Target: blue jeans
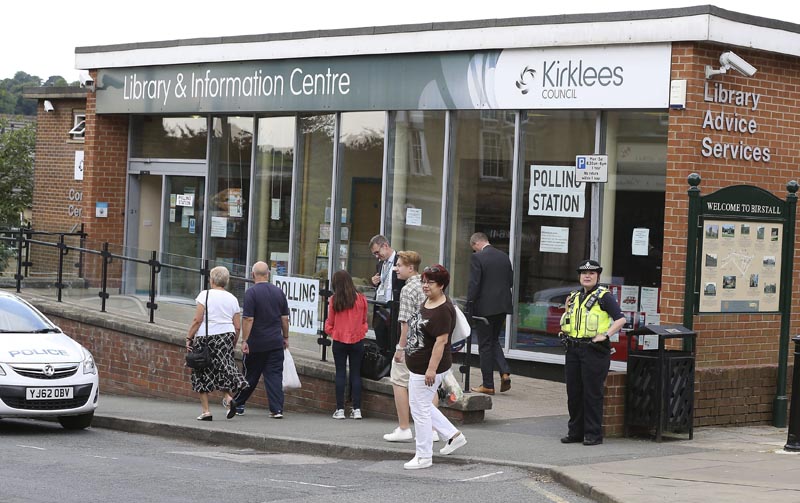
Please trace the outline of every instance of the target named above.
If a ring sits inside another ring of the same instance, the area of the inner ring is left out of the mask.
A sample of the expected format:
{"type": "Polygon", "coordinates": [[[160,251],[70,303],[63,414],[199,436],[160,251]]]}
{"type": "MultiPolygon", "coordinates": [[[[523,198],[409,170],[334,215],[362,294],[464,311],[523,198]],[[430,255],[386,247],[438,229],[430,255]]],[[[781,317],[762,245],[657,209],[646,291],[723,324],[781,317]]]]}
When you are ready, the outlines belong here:
{"type": "Polygon", "coordinates": [[[234,397],[235,405],[244,405],[257,386],[261,376],[263,375],[269,406],[270,413],[282,413],[284,405],[284,394],[282,386],[284,354],[284,348],[260,352],[252,352],[244,356],[244,362],[245,377],[249,386],[234,397]]]}
{"type": "Polygon", "coordinates": [[[363,340],[353,344],[349,344],[333,341],[332,346],[336,372],[335,379],[335,384],[337,409],[344,409],[344,404],[345,388],[348,358],[349,360],[349,379],[353,409],[361,409],[361,403],[362,386],[361,377],[361,365],[364,353],[364,345],[363,340]]]}

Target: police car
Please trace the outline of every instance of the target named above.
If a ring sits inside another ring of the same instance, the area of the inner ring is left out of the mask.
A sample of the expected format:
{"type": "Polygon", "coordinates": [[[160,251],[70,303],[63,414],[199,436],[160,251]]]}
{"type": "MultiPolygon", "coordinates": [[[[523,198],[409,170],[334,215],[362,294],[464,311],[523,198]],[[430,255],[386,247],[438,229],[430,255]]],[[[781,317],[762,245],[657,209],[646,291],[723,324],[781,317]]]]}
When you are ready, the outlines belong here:
{"type": "Polygon", "coordinates": [[[91,425],[99,394],[98,371],[93,358],[89,351],[68,336],[36,309],[24,300],[10,293],[0,291],[0,418],[21,417],[36,418],[55,417],[65,429],[83,429],[91,425]]]}

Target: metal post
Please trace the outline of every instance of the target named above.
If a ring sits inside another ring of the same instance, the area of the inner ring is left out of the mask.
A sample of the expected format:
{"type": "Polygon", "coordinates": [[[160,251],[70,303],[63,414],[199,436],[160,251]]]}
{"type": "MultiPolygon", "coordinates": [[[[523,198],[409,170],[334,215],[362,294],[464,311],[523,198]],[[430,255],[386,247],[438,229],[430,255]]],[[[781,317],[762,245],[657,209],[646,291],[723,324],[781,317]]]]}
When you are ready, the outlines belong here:
{"type": "MultiPolygon", "coordinates": [[[[685,284],[683,318],[683,326],[691,330],[693,327],[693,316],[696,297],[695,292],[696,261],[697,249],[697,238],[699,222],[700,206],[700,190],[698,186],[701,182],[701,178],[699,174],[693,173],[687,177],[687,181],[690,186],[688,193],[689,200],[688,217],[688,229],[686,255],[685,270],[685,284]]],[[[691,349],[684,346],[684,350],[693,350],[691,349]]],[[[688,341],[684,340],[684,344],[688,341]]]]}
{"type": "MultiPolygon", "coordinates": [[[[463,388],[465,392],[470,392],[470,360],[471,354],[472,330],[470,330],[470,333],[467,337],[465,343],[465,355],[463,364],[459,367],[459,371],[463,374],[464,378],[463,380],[464,384],[463,388]]],[[[473,306],[473,301],[468,301],[465,305],[465,316],[471,329],[474,327],[474,321],[472,316],[473,306]]]]}
{"type": "Polygon", "coordinates": [[[106,312],[106,302],[109,297],[107,290],[108,265],[111,261],[111,255],[109,252],[109,242],[104,242],[101,254],[102,263],[101,278],[101,290],[98,294],[101,299],[101,312],[106,312]]]}
{"type": "Polygon", "coordinates": [[[320,290],[320,294],[323,299],[323,314],[322,321],[318,330],[318,337],[317,341],[321,348],[321,361],[327,361],[327,349],[332,343],[330,339],[328,339],[327,334],[324,329],[328,314],[329,300],[333,293],[329,289],[328,279],[324,281],[325,287],[320,290]]]}
{"type": "Polygon", "coordinates": [[[21,292],[21,280],[23,279],[22,272],[22,267],[23,259],[22,261],[23,237],[23,231],[20,227],[19,232],[17,239],[17,272],[15,276],[16,284],[16,292],[19,293],[21,292]]]}
{"type": "Polygon", "coordinates": [[[787,451],[800,451],[800,336],[796,336],[792,338],[795,344],[791,406],[787,442],[783,449],[787,451]]]}
{"type": "Polygon", "coordinates": [[[149,299],[147,306],[149,310],[149,322],[154,324],[154,313],[158,306],[155,300],[157,275],[161,269],[161,265],[157,258],[157,251],[151,251],[151,258],[148,262],[150,269],[149,299]]]}
{"type": "Polygon", "coordinates": [[[58,291],[57,296],[58,302],[62,302],[62,288],[64,287],[63,280],[63,267],[64,257],[69,251],[66,247],[64,240],[65,238],[63,233],[59,237],[58,249],[59,251],[59,258],[57,270],[57,278],[56,287],[58,291]]]}
{"type": "Polygon", "coordinates": [[[773,401],[773,427],[785,427],[787,419],[788,399],[786,394],[790,323],[792,296],[792,279],[794,252],[796,213],[798,183],[793,180],[787,184],[786,217],[784,231],[782,257],[783,262],[780,281],[781,287],[781,326],[779,342],[778,368],[775,399],[773,401]]]}

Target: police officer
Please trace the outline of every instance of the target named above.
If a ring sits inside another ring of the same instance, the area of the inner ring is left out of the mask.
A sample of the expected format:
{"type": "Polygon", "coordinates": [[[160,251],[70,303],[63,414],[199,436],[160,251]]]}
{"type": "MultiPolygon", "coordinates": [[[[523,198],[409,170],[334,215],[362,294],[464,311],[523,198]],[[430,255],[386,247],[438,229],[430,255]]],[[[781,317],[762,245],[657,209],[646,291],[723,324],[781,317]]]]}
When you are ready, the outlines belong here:
{"type": "Polygon", "coordinates": [[[561,320],[562,338],[566,347],[566,359],[565,372],[569,412],[568,435],[560,439],[562,443],[582,443],[587,446],[602,444],[602,425],[604,386],[610,365],[610,349],[609,334],[617,333],[625,323],[625,319],[615,298],[608,289],[598,284],[602,268],[596,260],[582,260],[577,269],[582,289],[571,292],[566,303],[566,310],[561,320]]]}

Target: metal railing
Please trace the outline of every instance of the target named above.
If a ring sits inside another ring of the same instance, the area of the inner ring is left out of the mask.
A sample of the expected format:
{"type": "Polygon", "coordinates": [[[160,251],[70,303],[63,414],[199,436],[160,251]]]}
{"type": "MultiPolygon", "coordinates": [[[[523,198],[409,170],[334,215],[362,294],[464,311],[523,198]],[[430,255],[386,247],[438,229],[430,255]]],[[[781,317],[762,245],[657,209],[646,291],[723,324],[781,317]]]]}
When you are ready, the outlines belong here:
{"type": "MultiPolygon", "coordinates": [[[[20,294],[23,280],[29,277],[30,268],[34,266],[31,253],[33,245],[57,251],[57,260],[54,286],[57,292],[57,302],[63,302],[63,292],[68,286],[64,280],[66,257],[72,252],[78,252],[78,260],[73,264],[77,271],[78,278],[84,278],[86,259],[86,255],[100,257],[99,296],[101,302],[101,312],[107,312],[107,300],[111,297],[108,291],[109,279],[109,265],[116,261],[146,266],[149,270],[146,307],[149,312],[149,323],[155,323],[155,313],[158,308],[157,295],[159,274],[164,270],[181,271],[198,276],[198,283],[202,280],[203,288],[207,289],[209,284],[210,261],[197,259],[202,264],[196,268],[166,263],[160,260],[157,251],[149,251],[149,258],[145,259],[111,252],[109,242],[103,242],[99,250],[86,246],[87,235],[82,226],[79,232],[58,232],[36,231],[29,228],[0,229],[0,244],[12,244],[16,252],[16,272],[14,276],[16,292],[20,294]],[[67,242],[68,237],[75,237],[79,239],[78,245],[72,245],[67,242]],[[45,237],[55,237],[52,241],[41,239],[45,237]]],[[[231,274],[230,279],[248,283],[253,280],[231,274]]],[[[120,280],[123,273],[120,269],[120,280]]]]}

